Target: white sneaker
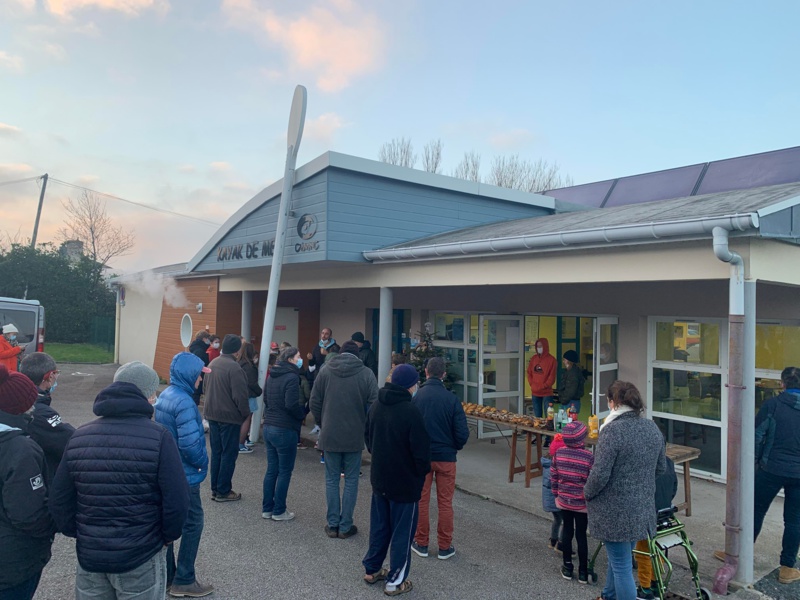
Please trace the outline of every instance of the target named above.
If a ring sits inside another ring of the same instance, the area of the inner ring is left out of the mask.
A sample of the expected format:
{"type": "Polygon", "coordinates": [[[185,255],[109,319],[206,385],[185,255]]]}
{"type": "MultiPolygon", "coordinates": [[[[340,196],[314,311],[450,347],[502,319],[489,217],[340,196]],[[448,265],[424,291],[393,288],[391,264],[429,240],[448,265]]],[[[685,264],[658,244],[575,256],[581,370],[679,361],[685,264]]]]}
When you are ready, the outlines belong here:
{"type": "Polygon", "coordinates": [[[267,519],[271,519],[273,513],[271,512],[262,512],[262,518],[267,519]]]}
{"type": "Polygon", "coordinates": [[[319,433],[320,431],[320,429],[318,425],[315,425],[313,429],[310,431],[310,435],[314,435],[319,433]]]}
{"type": "Polygon", "coordinates": [[[287,510],[283,513],[279,515],[274,514],[271,516],[272,520],[277,521],[287,521],[291,520],[295,518],[295,514],[287,510]]]}
{"type": "Polygon", "coordinates": [[[205,433],[208,433],[209,429],[209,424],[208,420],[204,419],[203,418],[202,424],[203,422],[203,428],[205,433]]]}

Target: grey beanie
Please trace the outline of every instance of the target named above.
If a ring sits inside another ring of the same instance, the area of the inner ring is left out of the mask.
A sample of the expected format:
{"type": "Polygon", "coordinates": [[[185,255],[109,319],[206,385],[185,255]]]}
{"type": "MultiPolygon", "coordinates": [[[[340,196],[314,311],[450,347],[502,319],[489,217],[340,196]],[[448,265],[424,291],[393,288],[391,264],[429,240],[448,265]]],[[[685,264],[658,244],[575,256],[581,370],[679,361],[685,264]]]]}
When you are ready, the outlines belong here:
{"type": "Polygon", "coordinates": [[[139,361],[132,361],[121,366],[116,372],[113,379],[114,382],[123,382],[130,383],[136,386],[148,400],[157,392],[160,383],[158,374],[151,368],[139,361]]]}

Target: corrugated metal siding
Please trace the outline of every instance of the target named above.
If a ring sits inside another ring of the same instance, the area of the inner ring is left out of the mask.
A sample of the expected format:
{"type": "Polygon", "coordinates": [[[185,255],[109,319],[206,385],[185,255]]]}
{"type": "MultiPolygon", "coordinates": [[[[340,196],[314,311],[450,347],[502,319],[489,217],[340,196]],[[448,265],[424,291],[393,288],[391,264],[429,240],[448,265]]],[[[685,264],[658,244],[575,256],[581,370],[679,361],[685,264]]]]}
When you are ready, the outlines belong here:
{"type": "Polygon", "coordinates": [[[364,261],[361,252],[455,229],[505,220],[550,214],[546,209],[489,199],[454,192],[335,169],[328,169],[328,249],[327,260],[348,261],[364,261]]]}
{"type": "MultiPolygon", "coordinates": [[[[248,267],[271,266],[271,256],[263,253],[264,243],[275,239],[280,200],[280,196],[272,198],[265,197],[261,206],[251,213],[232,229],[217,246],[197,267],[194,271],[220,271],[248,267]],[[218,248],[234,248],[243,244],[242,253],[244,257],[218,260],[218,248]],[[247,244],[254,244],[257,251],[255,257],[247,258],[247,244]]],[[[321,173],[295,186],[292,196],[292,211],[295,215],[289,217],[284,257],[284,263],[299,263],[324,260],[326,248],[326,215],[327,185],[325,173],[321,173]],[[297,230],[298,223],[301,217],[307,214],[313,215],[316,219],[316,234],[309,240],[304,240],[299,237],[297,230]],[[306,250],[311,244],[316,244],[315,249],[306,250]]]]}

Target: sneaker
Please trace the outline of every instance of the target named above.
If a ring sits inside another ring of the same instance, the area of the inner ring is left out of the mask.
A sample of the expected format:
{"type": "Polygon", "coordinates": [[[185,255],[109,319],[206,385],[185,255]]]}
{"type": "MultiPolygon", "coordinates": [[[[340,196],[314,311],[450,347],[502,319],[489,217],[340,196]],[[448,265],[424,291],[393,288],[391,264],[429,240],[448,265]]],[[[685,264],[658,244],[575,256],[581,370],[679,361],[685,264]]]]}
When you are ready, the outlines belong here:
{"type": "Polygon", "coordinates": [[[249,447],[252,447],[256,444],[248,439],[244,442],[244,446],[245,445],[249,447]]]}
{"type": "Polygon", "coordinates": [[[173,584],[169,589],[169,595],[176,597],[190,597],[194,598],[203,597],[213,593],[214,589],[212,585],[205,585],[196,580],[192,584],[184,585],[179,585],[173,584]]]}
{"type": "Polygon", "coordinates": [[[637,597],[636,595],[637,600],[655,600],[655,596],[652,591],[648,587],[647,589],[637,586],[637,597]]]}
{"type": "Polygon", "coordinates": [[[242,454],[249,453],[253,453],[254,451],[252,448],[242,443],[239,447],[239,453],[242,454]]]}
{"type": "Polygon", "coordinates": [[[447,560],[455,555],[455,550],[452,544],[449,548],[445,549],[439,549],[438,555],[438,559],[443,560],[447,560]]]}
{"type": "Polygon", "coordinates": [[[314,435],[319,433],[320,431],[320,429],[318,425],[315,425],[313,429],[310,431],[310,435],[314,435]]]}
{"type": "Polygon", "coordinates": [[[552,550],[557,550],[557,546],[559,540],[550,538],[548,541],[548,548],[552,550]]]}
{"type": "Polygon", "coordinates": [[[586,570],[581,570],[579,569],[578,579],[578,583],[584,584],[588,584],[588,571],[586,570]]]}
{"type": "Polygon", "coordinates": [[[214,500],[216,499],[217,495],[218,494],[214,491],[212,491],[211,494],[211,499],[214,500]]]}
{"type": "Polygon", "coordinates": [[[303,450],[307,448],[303,443],[301,440],[299,443],[298,441],[297,448],[299,450],[303,450]]]}
{"type": "Polygon", "coordinates": [[[564,564],[561,568],[561,574],[564,579],[568,580],[572,580],[574,570],[574,566],[570,563],[568,564],[564,564]]]}
{"type": "Polygon", "coordinates": [[[329,538],[335,538],[339,537],[339,535],[338,528],[332,528],[327,525],[325,525],[324,530],[326,534],[329,538]]]}
{"type": "Polygon", "coordinates": [[[265,511],[263,512],[262,513],[262,518],[267,519],[271,519],[273,513],[269,511],[265,511]]]}
{"type": "Polygon", "coordinates": [[[295,518],[295,514],[287,510],[283,514],[277,515],[273,514],[271,518],[275,521],[287,521],[291,520],[295,518]]]}
{"type": "Polygon", "coordinates": [[[226,495],[222,495],[218,494],[212,499],[218,502],[229,502],[241,500],[242,496],[242,493],[237,493],[232,490],[226,495]]]}
{"type": "Polygon", "coordinates": [[[320,462],[321,464],[325,464],[325,459],[324,454],[321,454],[320,458],[320,462]]]}
{"type": "Polygon", "coordinates": [[[414,541],[411,545],[412,551],[421,557],[428,557],[428,546],[422,546],[418,544],[414,541]]]}
{"type": "Polygon", "coordinates": [[[779,571],[778,580],[780,583],[785,584],[794,583],[792,582],[800,581],[800,570],[784,566],[781,566],[779,571]]]}
{"type": "Polygon", "coordinates": [[[340,530],[338,533],[338,539],[346,539],[355,535],[359,532],[355,525],[352,525],[347,531],[343,532],[340,530]]]}

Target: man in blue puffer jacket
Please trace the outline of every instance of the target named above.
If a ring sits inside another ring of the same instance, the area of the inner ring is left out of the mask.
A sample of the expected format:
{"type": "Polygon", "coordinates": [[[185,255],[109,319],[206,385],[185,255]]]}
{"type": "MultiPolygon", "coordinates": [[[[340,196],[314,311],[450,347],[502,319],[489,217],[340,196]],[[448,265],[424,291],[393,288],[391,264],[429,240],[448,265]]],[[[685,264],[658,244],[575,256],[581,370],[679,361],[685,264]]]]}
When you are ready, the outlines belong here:
{"type": "Polygon", "coordinates": [[[213,586],[200,583],[195,577],[195,562],[204,525],[204,516],[200,494],[200,484],[207,477],[208,457],[201,415],[193,399],[193,395],[201,380],[201,373],[211,372],[194,353],[181,352],[173,358],[170,368],[170,384],[161,394],[155,406],[155,419],[171,433],[177,444],[189,488],[189,510],[182,532],[177,564],[172,546],[167,550],[167,576],[170,594],[174,596],[201,597],[213,593],[213,586]]]}

